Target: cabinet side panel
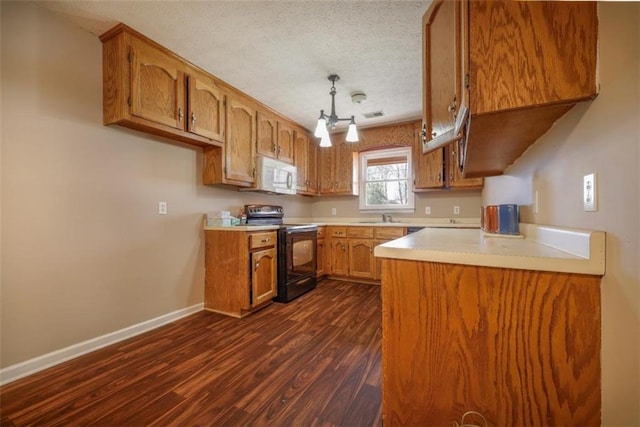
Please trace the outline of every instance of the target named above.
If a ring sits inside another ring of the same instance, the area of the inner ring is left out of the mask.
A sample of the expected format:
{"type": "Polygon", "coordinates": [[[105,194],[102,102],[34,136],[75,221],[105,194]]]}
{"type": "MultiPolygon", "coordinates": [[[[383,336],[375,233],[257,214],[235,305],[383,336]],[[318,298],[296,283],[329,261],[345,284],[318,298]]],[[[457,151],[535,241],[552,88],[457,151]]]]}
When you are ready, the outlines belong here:
{"type": "Polygon", "coordinates": [[[383,308],[383,414],[385,425],[450,425],[470,409],[482,413],[491,425],[600,425],[600,277],[590,276],[408,261],[383,260],[382,296],[383,308]]]}
{"type": "Polygon", "coordinates": [[[233,231],[205,231],[205,308],[240,316],[243,309],[248,309],[250,305],[249,298],[249,272],[248,241],[245,233],[233,231]]]}
{"type": "Polygon", "coordinates": [[[128,109],[127,100],[129,96],[128,89],[129,69],[127,61],[127,53],[126,34],[120,32],[117,36],[110,38],[103,43],[103,125],[112,124],[128,117],[128,109]]]}

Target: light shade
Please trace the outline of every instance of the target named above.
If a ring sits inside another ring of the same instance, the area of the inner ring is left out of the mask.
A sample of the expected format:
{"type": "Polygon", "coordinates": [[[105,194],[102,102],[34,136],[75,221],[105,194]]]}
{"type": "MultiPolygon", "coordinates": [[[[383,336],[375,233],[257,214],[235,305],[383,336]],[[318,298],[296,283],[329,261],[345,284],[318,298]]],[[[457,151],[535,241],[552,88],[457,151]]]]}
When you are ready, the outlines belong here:
{"type": "Polygon", "coordinates": [[[360,140],[359,139],[355,122],[354,117],[352,115],[350,124],[349,124],[347,133],[346,137],[346,141],[349,142],[357,142],[360,140]]]}
{"type": "Polygon", "coordinates": [[[321,138],[319,146],[322,147],[331,147],[332,145],[329,133],[328,132],[325,127],[325,131],[321,136],[321,138]]]}
{"type": "Polygon", "coordinates": [[[327,123],[325,119],[322,115],[323,115],[323,112],[321,112],[321,116],[318,120],[316,128],[314,134],[315,137],[322,138],[323,134],[327,132],[327,123]]]}

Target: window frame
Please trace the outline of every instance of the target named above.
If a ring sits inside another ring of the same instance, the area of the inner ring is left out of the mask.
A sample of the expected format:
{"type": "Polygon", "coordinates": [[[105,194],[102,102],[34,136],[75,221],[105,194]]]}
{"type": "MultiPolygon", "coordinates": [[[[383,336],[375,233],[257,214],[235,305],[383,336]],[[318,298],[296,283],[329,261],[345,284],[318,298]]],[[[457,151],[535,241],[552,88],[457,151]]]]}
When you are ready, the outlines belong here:
{"type": "Polygon", "coordinates": [[[395,146],[395,147],[367,150],[359,153],[359,211],[369,213],[402,212],[411,213],[415,211],[415,195],[412,184],[412,173],[413,169],[412,160],[412,147],[408,146],[395,146]],[[367,200],[366,187],[367,182],[374,182],[366,180],[367,172],[366,168],[369,159],[379,159],[383,158],[400,157],[398,156],[407,157],[407,205],[390,204],[371,206],[367,206],[366,201],[367,200]]]}

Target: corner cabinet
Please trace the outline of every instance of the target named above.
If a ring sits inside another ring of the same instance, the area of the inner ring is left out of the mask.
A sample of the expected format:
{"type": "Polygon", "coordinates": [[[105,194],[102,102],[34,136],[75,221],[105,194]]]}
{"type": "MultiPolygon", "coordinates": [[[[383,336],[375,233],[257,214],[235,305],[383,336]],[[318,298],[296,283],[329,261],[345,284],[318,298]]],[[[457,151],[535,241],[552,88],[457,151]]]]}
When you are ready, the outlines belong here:
{"type": "Polygon", "coordinates": [[[255,232],[216,230],[205,230],[205,309],[235,317],[242,317],[272,302],[273,298],[277,296],[277,262],[276,231],[255,232]]]}
{"type": "Polygon", "coordinates": [[[105,125],[116,124],[164,137],[200,146],[221,146],[224,141],[224,122],[223,95],[215,80],[161,46],[124,25],[119,24],[100,37],[103,44],[103,120],[105,125]]]}
{"type": "Polygon", "coordinates": [[[593,99],[597,94],[596,76],[598,32],[597,2],[520,2],[480,0],[453,2],[435,0],[423,17],[424,70],[423,117],[424,124],[422,149],[425,153],[441,148],[454,141],[460,141],[456,153],[456,163],[466,178],[498,175],[551,127],[554,122],[579,102],[593,99]]]}

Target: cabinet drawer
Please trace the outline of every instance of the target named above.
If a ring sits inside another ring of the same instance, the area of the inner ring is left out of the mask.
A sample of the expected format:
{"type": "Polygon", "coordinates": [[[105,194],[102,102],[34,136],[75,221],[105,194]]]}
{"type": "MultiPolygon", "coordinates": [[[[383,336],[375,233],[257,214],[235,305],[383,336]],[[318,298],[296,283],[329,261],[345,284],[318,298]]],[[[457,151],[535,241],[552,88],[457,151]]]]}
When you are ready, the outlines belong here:
{"type": "Polygon", "coordinates": [[[347,237],[347,227],[329,227],[329,233],[331,237],[338,238],[343,238],[347,237]]]}
{"type": "Polygon", "coordinates": [[[393,239],[401,237],[406,234],[406,229],[403,227],[377,227],[375,230],[375,237],[378,239],[393,239]]]}
{"type": "Polygon", "coordinates": [[[322,226],[323,227],[318,227],[317,232],[317,238],[321,238],[325,237],[326,233],[326,227],[322,226]]]}
{"type": "Polygon", "coordinates": [[[349,227],[347,231],[348,237],[353,238],[373,238],[374,234],[374,228],[372,227],[349,227]]]}
{"type": "Polygon", "coordinates": [[[249,239],[249,247],[251,250],[254,249],[273,246],[276,244],[276,232],[266,232],[262,233],[256,233],[250,234],[249,239]]]}

